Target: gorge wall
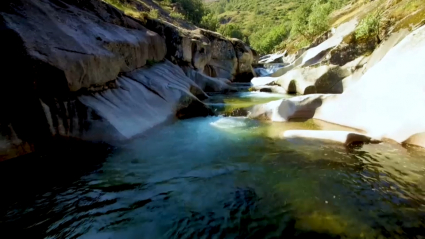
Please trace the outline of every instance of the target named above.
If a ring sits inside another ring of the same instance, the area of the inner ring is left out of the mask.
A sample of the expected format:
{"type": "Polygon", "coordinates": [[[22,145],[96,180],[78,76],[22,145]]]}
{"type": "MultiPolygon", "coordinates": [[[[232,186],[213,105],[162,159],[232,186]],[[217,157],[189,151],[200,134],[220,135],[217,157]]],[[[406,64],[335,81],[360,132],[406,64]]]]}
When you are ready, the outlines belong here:
{"type": "Polygon", "coordinates": [[[162,124],[181,118],[210,115],[210,111],[200,100],[208,97],[205,91],[231,91],[230,80],[249,80],[254,75],[251,65],[254,58],[252,50],[239,40],[226,38],[216,33],[201,29],[186,30],[165,22],[150,19],[138,20],[125,15],[114,7],[98,0],[9,0],[0,2],[1,53],[6,60],[0,67],[3,74],[0,92],[0,161],[47,149],[59,139],[76,139],[85,141],[108,142],[128,139],[147,132],[162,124]]]}

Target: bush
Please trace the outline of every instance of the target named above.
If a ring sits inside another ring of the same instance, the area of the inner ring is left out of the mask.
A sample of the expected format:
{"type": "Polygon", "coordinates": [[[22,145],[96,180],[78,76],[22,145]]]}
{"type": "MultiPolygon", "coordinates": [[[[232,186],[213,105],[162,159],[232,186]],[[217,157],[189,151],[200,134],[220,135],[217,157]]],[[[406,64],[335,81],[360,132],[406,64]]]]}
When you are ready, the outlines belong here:
{"type": "Polygon", "coordinates": [[[360,22],[356,29],[355,33],[356,39],[366,39],[377,36],[379,34],[380,14],[377,12],[368,15],[360,22]]]}
{"type": "Polygon", "coordinates": [[[158,19],[159,17],[159,11],[156,9],[151,9],[149,13],[149,17],[153,19],[158,19]]]}
{"type": "Polygon", "coordinates": [[[312,39],[318,36],[329,29],[329,19],[328,21],[329,15],[333,10],[330,3],[320,4],[320,3],[316,5],[313,5],[313,9],[309,17],[308,18],[308,33],[312,39]]]}
{"type": "Polygon", "coordinates": [[[241,40],[243,40],[244,36],[242,32],[240,27],[237,25],[232,23],[228,23],[230,24],[223,25],[222,24],[218,30],[218,32],[227,37],[233,38],[237,38],[241,40]]]}
{"type": "Polygon", "coordinates": [[[180,13],[176,12],[171,12],[170,15],[172,18],[184,20],[185,18],[185,16],[180,13]]]}
{"type": "Polygon", "coordinates": [[[303,36],[306,40],[310,41],[317,37],[329,29],[329,16],[331,12],[343,6],[349,0],[315,0],[313,4],[309,3],[305,3],[296,10],[292,16],[292,27],[291,34],[294,38],[299,35],[303,36]]]}
{"type": "Polygon", "coordinates": [[[293,36],[302,35],[308,38],[307,33],[309,23],[308,19],[311,13],[311,9],[310,5],[306,4],[304,4],[298,8],[294,13],[291,18],[292,22],[291,35],[293,36]]]}
{"type": "Polygon", "coordinates": [[[203,28],[213,31],[217,31],[220,25],[219,20],[211,13],[207,15],[202,17],[202,19],[200,23],[200,27],[203,28]]]}
{"type": "Polygon", "coordinates": [[[313,40],[313,39],[329,29],[329,23],[328,19],[330,13],[334,10],[335,6],[330,0],[329,2],[322,0],[316,0],[312,5],[306,4],[297,9],[292,17],[292,26],[291,35],[294,36],[302,35],[304,37],[308,40],[313,40]]]}

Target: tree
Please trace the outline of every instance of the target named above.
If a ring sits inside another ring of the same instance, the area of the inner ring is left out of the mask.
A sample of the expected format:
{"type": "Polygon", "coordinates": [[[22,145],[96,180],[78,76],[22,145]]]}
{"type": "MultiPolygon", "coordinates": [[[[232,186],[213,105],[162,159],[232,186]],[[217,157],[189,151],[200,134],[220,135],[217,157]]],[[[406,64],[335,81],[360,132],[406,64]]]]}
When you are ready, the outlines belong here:
{"type": "Polygon", "coordinates": [[[225,36],[232,38],[237,38],[241,40],[243,40],[243,36],[244,37],[240,27],[237,25],[232,23],[228,23],[230,24],[223,25],[218,29],[219,33],[220,33],[225,36]]]}
{"type": "Polygon", "coordinates": [[[292,16],[292,24],[291,35],[294,36],[298,35],[302,35],[307,38],[308,38],[307,33],[309,21],[309,16],[311,13],[311,8],[309,4],[304,4],[298,8],[294,13],[292,16]]]}
{"type": "Polygon", "coordinates": [[[207,13],[207,11],[202,1],[203,0],[171,0],[172,3],[176,3],[180,5],[180,6],[184,12],[183,15],[185,15],[186,19],[197,25],[198,24],[202,21],[202,17],[207,13]]]}

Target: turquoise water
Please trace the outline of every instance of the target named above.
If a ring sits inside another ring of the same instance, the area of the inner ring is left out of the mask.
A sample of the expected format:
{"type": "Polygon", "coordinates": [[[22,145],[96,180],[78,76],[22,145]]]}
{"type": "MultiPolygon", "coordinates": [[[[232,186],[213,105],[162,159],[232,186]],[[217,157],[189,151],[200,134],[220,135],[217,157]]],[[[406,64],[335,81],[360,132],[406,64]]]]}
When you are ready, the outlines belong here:
{"type": "MultiPolygon", "coordinates": [[[[34,191],[35,183],[19,189],[31,192],[2,204],[0,222],[0,238],[13,238],[216,238],[418,238],[425,236],[425,150],[404,147],[387,142],[379,145],[367,145],[359,149],[349,149],[337,144],[305,140],[282,140],[280,136],[285,129],[326,129],[339,128],[319,121],[280,123],[263,122],[239,117],[216,116],[179,121],[162,129],[147,137],[134,140],[112,150],[99,161],[88,166],[81,162],[75,168],[82,168],[77,176],[46,173],[50,185],[34,191]]],[[[248,93],[210,98],[210,103],[245,101],[243,97],[247,96],[250,102],[264,102],[267,96],[248,93]]],[[[217,112],[225,112],[223,105],[218,105],[217,112]]],[[[22,179],[26,184],[38,177],[22,179]]],[[[275,95],[268,100],[282,97],[275,95]]],[[[2,188],[2,192],[11,193],[2,188]]]]}

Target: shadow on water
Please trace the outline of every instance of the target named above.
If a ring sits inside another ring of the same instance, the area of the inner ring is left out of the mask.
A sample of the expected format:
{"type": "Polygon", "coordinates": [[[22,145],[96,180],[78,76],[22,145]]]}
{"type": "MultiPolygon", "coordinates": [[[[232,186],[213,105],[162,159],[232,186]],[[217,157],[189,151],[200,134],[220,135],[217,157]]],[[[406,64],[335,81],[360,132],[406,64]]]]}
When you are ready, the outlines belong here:
{"type": "Polygon", "coordinates": [[[40,238],[46,235],[45,229],[51,221],[54,221],[66,215],[65,212],[52,213],[52,209],[57,205],[54,199],[56,193],[68,190],[70,186],[82,176],[99,169],[107,156],[112,151],[112,147],[99,143],[84,143],[77,140],[66,140],[66,142],[60,141],[52,147],[48,153],[35,153],[22,156],[13,160],[5,161],[0,164],[0,187],[1,193],[0,204],[0,230],[3,238],[40,238]],[[46,220],[38,225],[33,225],[40,218],[46,220]]]}
{"type": "MultiPolygon", "coordinates": [[[[405,148],[389,143],[349,149],[341,145],[310,140],[285,140],[278,137],[282,131],[288,129],[318,129],[324,126],[315,121],[278,123],[262,122],[241,117],[205,117],[186,120],[164,127],[148,137],[133,140],[112,150],[104,147],[83,146],[81,151],[68,148],[55,147],[51,154],[33,156],[1,165],[0,238],[145,238],[149,239],[168,238],[418,238],[425,235],[425,151],[405,148]]],[[[242,99],[243,103],[253,103],[248,99],[242,99]]]]}

